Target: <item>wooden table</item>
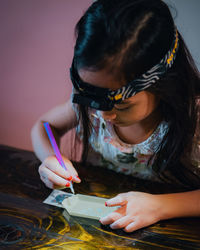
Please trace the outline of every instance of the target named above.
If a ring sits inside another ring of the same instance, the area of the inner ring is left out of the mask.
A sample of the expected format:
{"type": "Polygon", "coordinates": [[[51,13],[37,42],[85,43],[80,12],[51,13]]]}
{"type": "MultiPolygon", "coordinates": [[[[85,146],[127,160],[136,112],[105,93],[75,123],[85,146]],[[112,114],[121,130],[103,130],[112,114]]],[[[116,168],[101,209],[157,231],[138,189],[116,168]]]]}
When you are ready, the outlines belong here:
{"type": "MultiPolygon", "coordinates": [[[[4,146],[0,146],[0,176],[1,180],[0,185],[0,249],[87,249],[91,250],[96,249],[194,249],[200,249],[200,218],[185,218],[162,221],[155,224],[132,233],[126,233],[122,230],[112,230],[107,226],[102,226],[99,222],[87,219],[83,219],[72,217],[66,219],[63,215],[63,209],[42,203],[45,198],[50,194],[52,190],[46,188],[40,180],[39,175],[37,170],[40,163],[32,152],[17,149],[4,146]]],[[[143,181],[104,169],[97,170],[95,167],[84,167],[77,164],[78,171],[81,178],[83,180],[81,184],[73,184],[77,193],[93,195],[104,197],[111,197],[122,191],[137,190],[158,193],[170,192],[171,187],[154,183],[143,181]]]]}

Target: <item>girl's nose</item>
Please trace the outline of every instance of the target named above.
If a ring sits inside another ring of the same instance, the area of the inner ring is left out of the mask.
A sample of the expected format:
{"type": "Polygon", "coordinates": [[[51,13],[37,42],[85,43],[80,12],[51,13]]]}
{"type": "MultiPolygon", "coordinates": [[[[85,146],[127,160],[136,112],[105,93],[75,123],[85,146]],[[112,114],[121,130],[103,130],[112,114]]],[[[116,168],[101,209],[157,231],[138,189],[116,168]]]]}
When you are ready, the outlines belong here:
{"type": "Polygon", "coordinates": [[[116,118],[116,114],[111,111],[101,111],[101,116],[102,116],[104,120],[111,121],[115,119],[116,118]]]}

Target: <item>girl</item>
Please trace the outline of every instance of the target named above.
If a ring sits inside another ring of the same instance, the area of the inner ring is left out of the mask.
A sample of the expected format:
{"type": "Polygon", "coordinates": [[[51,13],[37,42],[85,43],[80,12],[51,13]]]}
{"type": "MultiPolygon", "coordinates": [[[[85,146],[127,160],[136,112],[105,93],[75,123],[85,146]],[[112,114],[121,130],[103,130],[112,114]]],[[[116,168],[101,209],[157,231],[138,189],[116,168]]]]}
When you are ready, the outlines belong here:
{"type": "Polygon", "coordinates": [[[87,161],[121,172],[146,179],[183,185],[187,188],[187,192],[156,195],[132,191],[118,195],[107,202],[107,206],[121,206],[116,211],[101,219],[101,224],[109,224],[112,229],[123,228],[127,233],[152,224],[160,220],[186,216],[200,216],[200,154],[200,80],[198,72],[180,34],[175,26],[169,10],[165,3],[160,0],[98,0],[92,4],[76,25],[76,44],[74,50],[74,56],[70,72],[73,85],[72,101],[57,107],[41,117],[32,129],[32,139],[35,153],[42,162],[39,171],[41,178],[48,188],[69,187],[69,181],[80,182],[78,175],[71,162],[63,156],[65,163],[69,170],[64,172],[55,157],[43,126],[43,121],[48,121],[54,130],[57,141],[65,133],[76,126],[84,145],[82,160],[87,161]]]}

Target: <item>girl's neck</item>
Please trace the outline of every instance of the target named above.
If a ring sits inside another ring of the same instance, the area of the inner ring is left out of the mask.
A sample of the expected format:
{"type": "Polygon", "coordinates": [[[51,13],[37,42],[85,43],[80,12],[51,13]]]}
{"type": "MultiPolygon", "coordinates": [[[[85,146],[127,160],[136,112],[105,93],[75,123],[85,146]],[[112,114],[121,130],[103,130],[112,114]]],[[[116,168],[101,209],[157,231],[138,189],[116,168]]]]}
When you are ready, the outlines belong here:
{"type": "Polygon", "coordinates": [[[162,119],[161,118],[160,111],[159,113],[157,109],[156,111],[153,112],[147,117],[143,120],[133,124],[127,127],[120,127],[115,125],[114,128],[116,133],[120,139],[121,140],[126,143],[129,144],[138,144],[148,139],[158,126],[162,119]]]}

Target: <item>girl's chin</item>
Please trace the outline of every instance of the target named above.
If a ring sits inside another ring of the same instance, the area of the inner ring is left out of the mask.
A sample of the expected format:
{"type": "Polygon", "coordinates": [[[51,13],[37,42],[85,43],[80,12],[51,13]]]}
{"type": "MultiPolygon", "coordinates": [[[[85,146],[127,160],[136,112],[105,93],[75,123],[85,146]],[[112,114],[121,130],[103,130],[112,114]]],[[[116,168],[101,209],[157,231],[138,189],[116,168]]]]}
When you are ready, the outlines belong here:
{"type": "Polygon", "coordinates": [[[115,126],[121,127],[125,127],[128,126],[126,123],[117,121],[111,121],[111,123],[115,126]]]}
{"type": "Polygon", "coordinates": [[[111,121],[112,125],[119,127],[128,127],[132,125],[133,125],[133,123],[129,123],[117,121],[111,121]]]}

